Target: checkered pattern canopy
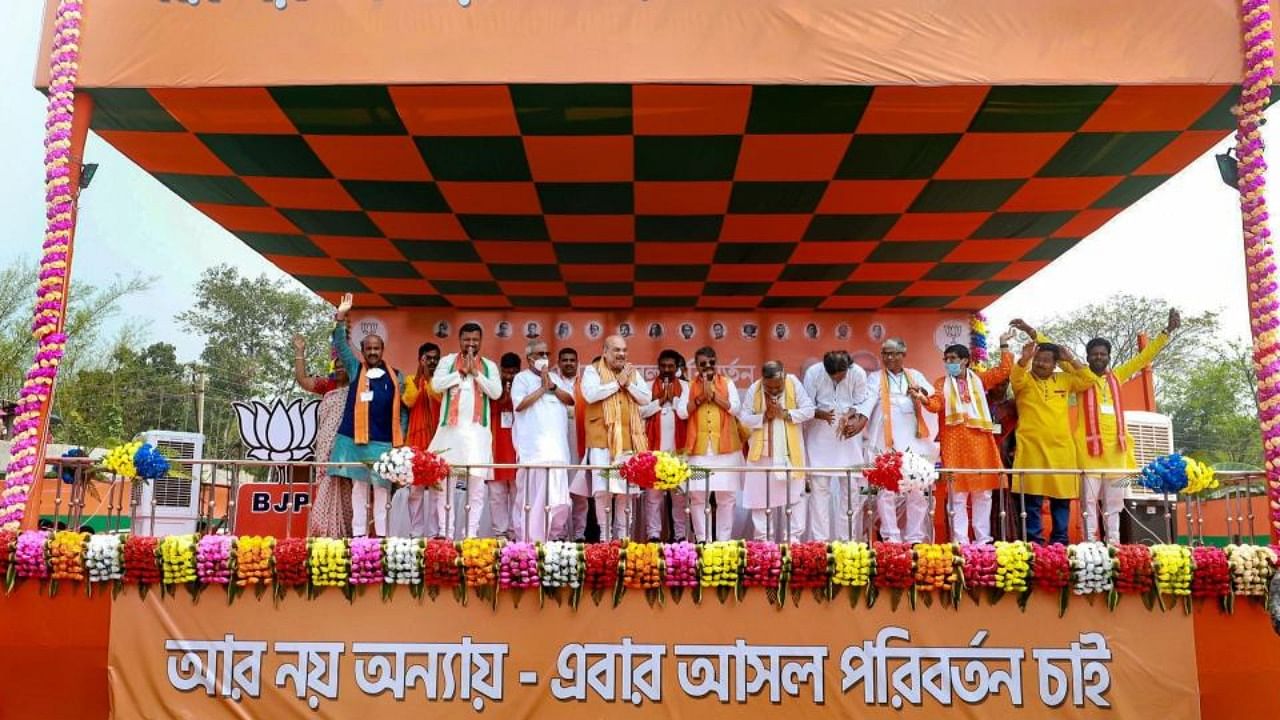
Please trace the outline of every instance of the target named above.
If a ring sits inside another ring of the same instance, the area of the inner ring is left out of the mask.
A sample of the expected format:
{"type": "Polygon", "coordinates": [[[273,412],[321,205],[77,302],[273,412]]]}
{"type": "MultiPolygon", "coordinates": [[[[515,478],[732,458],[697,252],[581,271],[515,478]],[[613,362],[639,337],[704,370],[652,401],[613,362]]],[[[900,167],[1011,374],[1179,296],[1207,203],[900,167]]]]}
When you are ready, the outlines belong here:
{"type": "Polygon", "coordinates": [[[1230,110],[1239,89],[1224,85],[973,87],[548,85],[375,86],[94,90],[93,128],[160,181],[302,283],[328,299],[350,290],[363,307],[810,309],[978,309],[994,301],[1209,149],[1234,126],[1230,110]]]}

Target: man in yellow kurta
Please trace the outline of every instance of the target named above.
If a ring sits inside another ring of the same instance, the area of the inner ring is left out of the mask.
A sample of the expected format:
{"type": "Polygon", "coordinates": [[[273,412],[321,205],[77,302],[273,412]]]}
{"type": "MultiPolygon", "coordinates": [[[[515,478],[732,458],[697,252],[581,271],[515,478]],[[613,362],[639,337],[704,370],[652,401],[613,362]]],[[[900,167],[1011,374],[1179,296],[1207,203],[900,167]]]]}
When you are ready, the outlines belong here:
{"type": "Polygon", "coordinates": [[[1098,507],[1100,489],[1103,497],[1102,512],[1105,517],[1105,540],[1113,544],[1119,544],[1119,520],[1125,493],[1120,476],[1102,476],[1101,470],[1136,469],[1132,438],[1126,428],[1120,386],[1149,364],[1167,344],[1170,336],[1180,325],[1180,315],[1171,309],[1165,329],[1135,357],[1109,370],[1112,346],[1109,340],[1099,337],[1091,339],[1086,346],[1087,368],[1082,372],[1091,384],[1077,395],[1078,416],[1075,431],[1077,460],[1082,468],[1093,473],[1087,473],[1084,479],[1084,518],[1086,538],[1091,541],[1098,540],[1098,507]]]}
{"type": "MultiPolygon", "coordinates": [[[[1071,394],[1088,389],[1090,381],[1082,372],[1084,368],[1066,347],[1033,342],[1024,346],[1021,359],[1012,369],[1010,377],[1018,412],[1014,469],[1073,469],[1077,467],[1076,452],[1069,421],[1069,399],[1071,394]],[[1061,362],[1064,372],[1054,372],[1061,362]]],[[[1070,501],[1078,496],[1076,477],[1069,474],[1042,474],[1026,475],[1014,473],[1012,483],[1013,493],[1023,493],[1026,537],[1031,542],[1043,543],[1042,508],[1044,495],[1049,497],[1052,520],[1050,543],[1067,543],[1070,501]]],[[[1034,338],[1036,333],[1018,320],[1015,325],[1034,338]]]]}

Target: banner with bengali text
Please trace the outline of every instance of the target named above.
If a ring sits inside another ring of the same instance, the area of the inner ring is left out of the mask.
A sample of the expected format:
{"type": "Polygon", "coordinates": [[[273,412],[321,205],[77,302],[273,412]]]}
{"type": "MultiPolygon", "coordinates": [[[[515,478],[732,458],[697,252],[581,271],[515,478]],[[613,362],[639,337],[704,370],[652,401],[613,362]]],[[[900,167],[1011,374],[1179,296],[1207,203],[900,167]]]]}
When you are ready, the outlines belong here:
{"type": "Polygon", "coordinates": [[[615,607],[585,598],[577,610],[527,591],[517,606],[505,593],[494,607],[474,596],[465,607],[449,597],[414,599],[404,588],[385,603],[373,588],[351,602],[332,589],[309,601],[291,594],[278,605],[248,594],[229,606],[221,592],[208,591],[195,603],[183,593],[171,598],[125,592],[112,604],[109,655],[111,696],[115,718],[352,717],[519,717],[596,718],[660,714],[672,718],[754,717],[783,712],[789,717],[936,717],[943,711],[968,718],[1153,717],[1169,720],[1199,717],[1193,618],[1178,611],[1150,611],[1134,599],[1109,612],[1103,599],[1093,603],[1075,597],[1062,619],[1052,598],[1038,592],[1023,612],[1011,597],[993,606],[964,598],[958,610],[940,605],[892,608],[886,596],[871,609],[851,606],[844,596],[823,604],[807,596],[779,611],[757,590],[722,604],[710,593],[697,605],[689,595],[650,607],[636,591],[615,607]]]}

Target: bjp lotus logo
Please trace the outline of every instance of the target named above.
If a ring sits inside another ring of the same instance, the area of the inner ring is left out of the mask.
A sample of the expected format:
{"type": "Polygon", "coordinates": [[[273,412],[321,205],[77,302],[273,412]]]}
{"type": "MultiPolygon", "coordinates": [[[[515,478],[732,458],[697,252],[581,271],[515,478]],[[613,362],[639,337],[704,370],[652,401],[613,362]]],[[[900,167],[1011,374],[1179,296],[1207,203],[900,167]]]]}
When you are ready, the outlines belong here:
{"type": "Polygon", "coordinates": [[[317,410],[319,401],[314,399],[307,401],[296,399],[287,405],[277,398],[270,406],[256,400],[250,403],[232,402],[237,415],[240,436],[246,448],[246,458],[255,460],[275,462],[301,461],[311,459],[314,454],[313,446],[317,431],[317,410]]]}

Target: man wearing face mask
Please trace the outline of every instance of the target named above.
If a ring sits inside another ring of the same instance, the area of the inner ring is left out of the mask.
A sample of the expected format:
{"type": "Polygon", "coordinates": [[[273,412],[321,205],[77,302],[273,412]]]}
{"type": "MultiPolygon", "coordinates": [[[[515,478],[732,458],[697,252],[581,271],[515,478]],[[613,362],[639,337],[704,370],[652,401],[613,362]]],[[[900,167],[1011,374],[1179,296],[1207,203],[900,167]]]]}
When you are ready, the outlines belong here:
{"type": "MultiPolygon", "coordinates": [[[[940,392],[928,396],[917,390],[912,391],[927,411],[938,414],[939,439],[943,467],[985,469],[1001,467],[1000,453],[994,438],[991,412],[986,400],[986,388],[1005,382],[1012,368],[1012,356],[1007,347],[1014,334],[1012,328],[1000,337],[1000,365],[979,372],[970,368],[970,349],[957,343],[944,349],[943,359],[947,374],[935,382],[940,392]]],[[[951,479],[949,503],[952,542],[966,545],[970,540],[969,499],[972,498],[972,530],[974,543],[985,544],[992,542],[991,525],[992,491],[1002,485],[1002,476],[999,472],[979,475],[958,474],[951,479]]]]}
{"type": "MultiPolygon", "coordinates": [[[[470,322],[460,327],[458,335],[460,350],[441,359],[430,383],[434,391],[443,395],[440,423],[428,449],[441,455],[455,468],[478,464],[487,464],[492,461],[493,427],[489,400],[499,398],[503,391],[497,364],[480,356],[482,333],[480,325],[470,322]]],[[[476,537],[483,512],[488,469],[471,467],[467,484],[467,537],[476,537]]],[[[446,494],[453,490],[446,486],[439,495],[436,509],[439,531],[447,535],[452,528],[452,518],[446,516],[446,494]]]]}
{"type": "Polygon", "coordinates": [[[694,478],[689,481],[688,500],[693,536],[697,542],[729,539],[732,532],[736,494],[741,491],[741,472],[716,469],[741,466],[743,461],[737,416],[740,409],[740,396],[734,381],[723,373],[717,371],[717,354],[711,346],[704,346],[695,351],[694,360],[695,369],[687,391],[682,398],[681,413],[687,420],[685,447],[690,465],[710,469],[707,478],[694,478]],[[707,507],[709,496],[714,498],[715,511],[708,528],[707,507]]]}
{"type": "MultiPolygon", "coordinates": [[[[557,383],[551,372],[547,344],[541,338],[527,342],[525,355],[530,367],[516,375],[510,391],[515,410],[514,440],[519,461],[523,464],[565,465],[571,463],[567,429],[568,411],[574,401],[572,393],[557,383]]],[[[570,501],[568,491],[568,472],[563,468],[545,470],[521,468],[516,475],[515,525],[516,537],[524,541],[542,541],[563,536],[570,501]]]]}
{"type": "MultiPolygon", "coordinates": [[[[825,353],[822,363],[815,363],[804,374],[805,391],[813,398],[816,407],[814,419],[805,425],[805,440],[810,467],[847,467],[863,464],[862,439],[858,437],[868,419],[858,411],[858,405],[867,399],[867,375],[861,367],[852,363],[846,351],[837,350],[825,353]]],[[[837,505],[833,503],[832,483],[836,482],[837,494],[848,475],[811,473],[807,513],[811,540],[825,542],[832,539],[831,517],[834,511],[838,519],[835,533],[836,539],[848,539],[849,527],[845,512],[851,512],[853,538],[862,537],[862,507],[865,496],[858,490],[866,485],[860,474],[853,474],[851,487],[844,487],[849,496],[846,501],[837,505]]]]}
{"type": "MultiPolygon", "coordinates": [[[[899,338],[888,338],[882,343],[881,354],[882,369],[869,374],[867,397],[860,406],[860,412],[869,418],[863,437],[864,445],[873,455],[887,450],[910,451],[932,462],[937,458],[937,447],[933,440],[937,430],[932,425],[934,418],[926,414],[919,398],[933,394],[934,388],[919,370],[903,367],[908,346],[899,338]]],[[[880,491],[877,496],[877,510],[882,538],[889,541],[923,542],[926,536],[928,503],[922,492],[914,491],[905,496],[906,536],[900,532],[897,511],[898,493],[880,491]]]]}
{"type": "MultiPolygon", "coordinates": [[[[376,335],[368,335],[361,341],[361,357],[357,359],[350,347],[345,319],[353,304],[353,296],[348,292],[341,299],[336,316],[337,323],[331,337],[331,343],[352,382],[330,459],[334,463],[373,463],[387,450],[404,444],[401,409],[401,388],[404,384],[402,375],[385,363],[383,356],[383,339],[376,335]]],[[[333,468],[331,475],[351,478],[352,482],[352,537],[365,537],[368,533],[370,490],[373,489],[373,515],[375,535],[385,536],[390,483],[362,466],[333,468]]]]}
{"type": "MultiPolygon", "coordinates": [[[[678,377],[679,367],[683,359],[674,349],[664,349],[658,357],[658,374],[651,386],[651,401],[641,409],[641,415],[646,421],[646,431],[650,450],[683,453],[686,434],[687,409],[683,408],[689,389],[688,383],[678,377]]],[[[647,536],[652,543],[660,540],[665,509],[665,497],[669,495],[672,501],[673,535],[675,541],[684,541],[686,536],[687,501],[684,493],[650,489],[645,491],[644,510],[647,536]]]]}

